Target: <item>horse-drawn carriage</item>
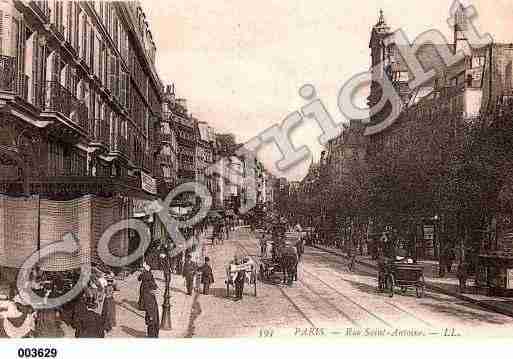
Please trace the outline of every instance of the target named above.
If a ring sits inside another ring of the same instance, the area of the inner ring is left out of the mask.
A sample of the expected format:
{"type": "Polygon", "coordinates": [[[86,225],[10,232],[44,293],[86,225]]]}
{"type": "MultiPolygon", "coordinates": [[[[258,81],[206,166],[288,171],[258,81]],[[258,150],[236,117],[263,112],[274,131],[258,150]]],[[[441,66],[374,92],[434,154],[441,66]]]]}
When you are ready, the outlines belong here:
{"type": "Polygon", "coordinates": [[[408,288],[415,288],[417,297],[423,297],[425,288],[425,281],[423,273],[423,266],[413,264],[406,261],[380,261],[378,265],[378,290],[382,292],[386,291],[390,297],[393,297],[395,287],[400,287],[402,292],[405,293],[408,288]]]}
{"type": "Polygon", "coordinates": [[[226,271],[226,278],[225,282],[226,286],[227,296],[228,298],[230,295],[230,286],[233,286],[235,289],[235,280],[239,272],[244,271],[245,277],[245,283],[251,285],[253,288],[254,296],[257,297],[257,280],[256,265],[254,261],[248,256],[243,258],[239,264],[233,261],[227,266],[226,271]]]}
{"type": "Polygon", "coordinates": [[[300,240],[298,233],[289,233],[291,232],[285,234],[284,238],[280,238],[276,241],[265,241],[266,248],[269,244],[271,247],[271,258],[266,255],[262,255],[259,273],[261,280],[270,281],[276,273],[281,273],[283,277],[284,282],[292,283],[293,280],[297,280],[298,251],[296,247],[298,240],[300,240]]]}

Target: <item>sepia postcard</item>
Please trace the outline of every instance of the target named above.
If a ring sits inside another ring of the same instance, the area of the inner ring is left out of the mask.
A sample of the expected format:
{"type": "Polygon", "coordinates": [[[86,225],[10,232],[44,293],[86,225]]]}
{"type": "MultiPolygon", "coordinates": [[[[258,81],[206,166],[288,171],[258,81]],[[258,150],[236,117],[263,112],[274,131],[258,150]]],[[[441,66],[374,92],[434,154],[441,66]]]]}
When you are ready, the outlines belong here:
{"type": "Polygon", "coordinates": [[[513,2],[476,0],[248,1],[221,0],[123,1],[0,0],[0,339],[0,343],[18,339],[17,358],[60,357],[57,339],[175,339],[224,338],[307,340],[415,340],[512,338],[513,326],[513,2]],[[38,345],[40,339],[53,340],[50,347],[38,345]]]}

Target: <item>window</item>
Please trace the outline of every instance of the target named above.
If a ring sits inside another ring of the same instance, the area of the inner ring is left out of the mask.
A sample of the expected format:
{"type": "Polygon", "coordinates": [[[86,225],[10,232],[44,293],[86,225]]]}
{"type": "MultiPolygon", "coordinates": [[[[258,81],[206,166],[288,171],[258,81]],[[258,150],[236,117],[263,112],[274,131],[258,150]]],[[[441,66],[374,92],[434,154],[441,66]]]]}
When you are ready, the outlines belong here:
{"type": "Polygon", "coordinates": [[[162,132],[165,134],[171,134],[170,126],[169,123],[165,122],[163,123],[162,124],[162,132]]]}
{"type": "Polygon", "coordinates": [[[86,59],[87,45],[87,23],[86,16],[84,13],[81,17],[80,32],[81,46],[80,57],[85,60],[86,59]]]}
{"type": "Polygon", "coordinates": [[[89,50],[90,48],[89,54],[87,60],[89,66],[92,71],[94,72],[94,65],[96,61],[97,52],[95,48],[95,40],[96,38],[93,27],[88,24],[90,28],[89,33],[89,50]]]}
{"type": "Polygon", "coordinates": [[[71,44],[72,43],[73,29],[73,9],[74,7],[73,2],[69,1],[66,5],[64,9],[65,11],[64,17],[66,20],[66,26],[65,37],[67,41],[71,44]]]}
{"type": "Polygon", "coordinates": [[[485,64],[485,57],[483,56],[475,56],[473,57],[472,58],[472,68],[483,67],[485,64]]]}
{"type": "Polygon", "coordinates": [[[513,62],[510,61],[506,66],[505,73],[505,88],[510,91],[513,89],[513,62]]]}
{"type": "Polygon", "coordinates": [[[4,15],[3,11],[0,10],[0,55],[4,55],[5,53],[5,51],[3,49],[3,38],[5,30],[4,29],[4,15]]]}
{"type": "Polygon", "coordinates": [[[74,15],[73,33],[74,31],[73,41],[73,45],[78,54],[79,52],[80,54],[80,49],[79,47],[81,43],[80,40],[80,34],[79,36],[80,30],[80,18],[81,18],[80,14],[81,10],[79,6],[78,2],[69,2],[73,4],[75,8],[74,15]]]}
{"type": "Polygon", "coordinates": [[[113,21],[113,30],[112,34],[115,47],[119,49],[119,45],[118,26],[118,20],[116,16],[114,14],[113,21]]]}

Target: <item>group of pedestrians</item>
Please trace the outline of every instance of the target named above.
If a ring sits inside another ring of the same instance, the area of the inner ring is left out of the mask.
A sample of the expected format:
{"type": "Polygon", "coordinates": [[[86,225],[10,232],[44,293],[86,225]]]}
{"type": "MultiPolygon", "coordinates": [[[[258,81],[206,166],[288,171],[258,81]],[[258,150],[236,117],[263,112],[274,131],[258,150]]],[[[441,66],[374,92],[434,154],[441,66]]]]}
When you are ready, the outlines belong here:
{"type": "Polygon", "coordinates": [[[117,290],[113,273],[104,273],[97,269],[93,268],[92,278],[76,302],[72,303],[73,307],[71,322],[72,327],[75,329],[75,338],[104,338],[106,333],[110,332],[116,325],[116,311],[114,297],[114,292],[117,290]]]}
{"type": "Polygon", "coordinates": [[[203,285],[203,294],[208,295],[210,290],[210,286],[214,283],[214,278],[212,269],[209,257],[205,257],[203,266],[198,266],[192,259],[191,255],[188,254],[185,261],[183,271],[183,276],[185,280],[187,295],[192,295],[194,284],[194,280],[199,278],[199,282],[203,285]]]}
{"type": "Polygon", "coordinates": [[[217,244],[223,244],[224,240],[224,239],[229,240],[230,238],[230,234],[231,226],[229,222],[226,218],[223,218],[219,219],[213,223],[212,236],[212,246],[216,245],[217,244]]]}

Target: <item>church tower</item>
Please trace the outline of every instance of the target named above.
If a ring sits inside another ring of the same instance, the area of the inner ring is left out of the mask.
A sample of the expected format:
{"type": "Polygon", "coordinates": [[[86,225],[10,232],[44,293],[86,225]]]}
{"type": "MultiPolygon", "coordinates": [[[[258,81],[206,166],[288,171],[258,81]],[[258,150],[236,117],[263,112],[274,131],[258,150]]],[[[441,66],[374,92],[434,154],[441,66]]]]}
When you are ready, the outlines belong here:
{"type": "MultiPolygon", "coordinates": [[[[372,29],[371,37],[369,47],[371,50],[371,66],[372,74],[371,74],[373,81],[371,84],[370,94],[367,100],[368,106],[371,108],[377,104],[381,100],[382,89],[379,83],[374,82],[375,78],[377,80],[384,78],[386,76],[387,52],[385,47],[383,41],[387,36],[391,35],[391,31],[385,20],[383,10],[380,10],[380,15],[378,21],[372,29]]],[[[371,122],[376,123],[380,122],[381,114],[371,112],[371,122]]]]}

